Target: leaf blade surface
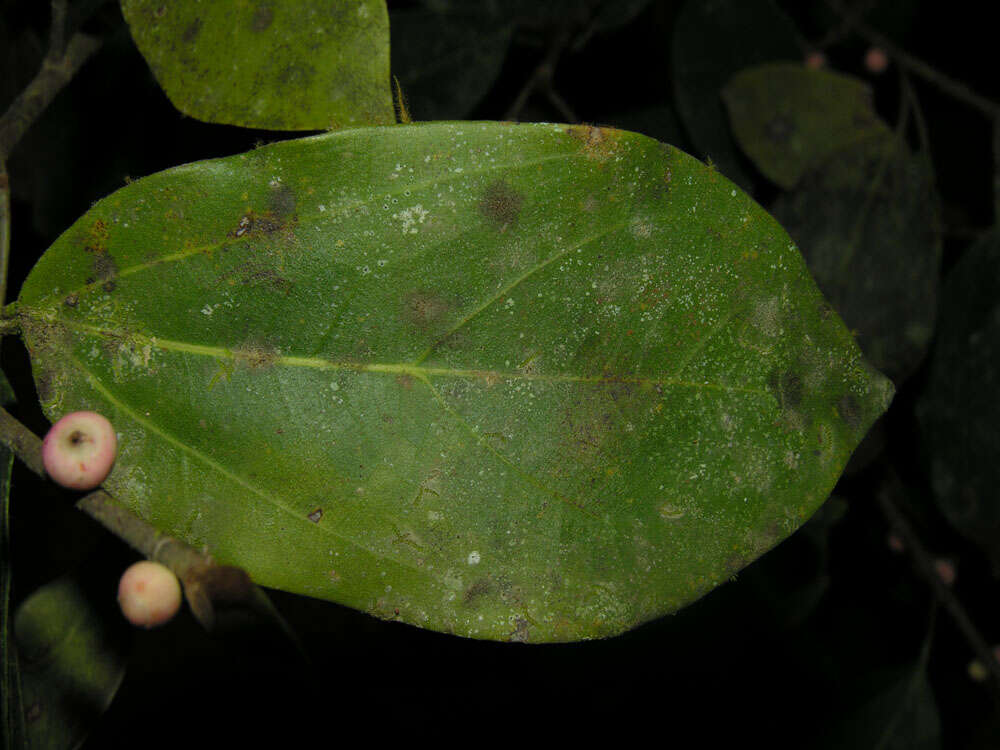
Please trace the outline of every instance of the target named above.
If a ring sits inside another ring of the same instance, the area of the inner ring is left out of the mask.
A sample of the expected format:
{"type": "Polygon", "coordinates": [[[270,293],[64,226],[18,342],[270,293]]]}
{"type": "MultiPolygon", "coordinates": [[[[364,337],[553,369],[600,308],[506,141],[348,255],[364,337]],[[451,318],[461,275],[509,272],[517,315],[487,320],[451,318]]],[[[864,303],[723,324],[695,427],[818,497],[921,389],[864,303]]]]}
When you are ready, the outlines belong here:
{"type": "Polygon", "coordinates": [[[336,601],[429,628],[481,638],[548,641],[608,636],[675,609],[706,592],[791,532],[824,500],[854,446],[891,398],[891,385],[867,366],[846,329],[822,298],[781,226],[727,180],[678,150],[634,133],[578,126],[433,123],[341,132],[269,146],[241,156],[181,167],[135,182],[99,203],[48,250],[24,286],[18,310],[43,405],[51,418],[75,407],[105,411],[123,434],[108,490],[161,528],[247,569],[259,583],[336,601]]]}

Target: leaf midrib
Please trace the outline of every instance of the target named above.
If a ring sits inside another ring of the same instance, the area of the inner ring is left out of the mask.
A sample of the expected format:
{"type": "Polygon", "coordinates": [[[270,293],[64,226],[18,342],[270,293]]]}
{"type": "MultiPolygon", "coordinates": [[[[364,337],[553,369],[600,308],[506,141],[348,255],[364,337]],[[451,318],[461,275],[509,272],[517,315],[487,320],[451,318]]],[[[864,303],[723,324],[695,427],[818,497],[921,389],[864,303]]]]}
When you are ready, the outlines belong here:
{"type": "MultiPolygon", "coordinates": [[[[434,367],[408,362],[365,362],[338,361],[316,357],[277,354],[269,364],[256,368],[262,370],[277,367],[304,368],[322,371],[376,374],[396,377],[407,376],[419,379],[448,378],[483,381],[489,385],[504,381],[520,381],[550,383],[577,383],[589,385],[614,386],[620,384],[667,388],[683,388],[744,394],[772,398],[772,394],[758,388],[706,381],[698,382],[671,376],[580,375],[565,373],[545,373],[490,369],[434,367]]],[[[61,325],[102,338],[148,344],[154,349],[207,357],[236,364],[245,363],[237,348],[192,343],[131,332],[120,329],[104,328],[76,321],[60,320],[61,325]]],[[[41,322],[49,318],[43,311],[21,306],[19,311],[21,315],[35,318],[41,322]]]]}

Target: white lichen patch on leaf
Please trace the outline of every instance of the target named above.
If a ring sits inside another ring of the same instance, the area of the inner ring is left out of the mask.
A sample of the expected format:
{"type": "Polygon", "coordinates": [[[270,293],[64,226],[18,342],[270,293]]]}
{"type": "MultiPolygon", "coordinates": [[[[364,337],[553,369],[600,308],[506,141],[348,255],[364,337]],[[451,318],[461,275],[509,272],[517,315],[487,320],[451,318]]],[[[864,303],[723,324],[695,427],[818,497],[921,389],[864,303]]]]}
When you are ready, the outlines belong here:
{"type": "Polygon", "coordinates": [[[423,204],[418,204],[394,214],[392,218],[399,220],[401,223],[401,230],[403,234],[417,234],[418,230],[417,226],[423,224],[430,212],[423,208],[423,204]]]}

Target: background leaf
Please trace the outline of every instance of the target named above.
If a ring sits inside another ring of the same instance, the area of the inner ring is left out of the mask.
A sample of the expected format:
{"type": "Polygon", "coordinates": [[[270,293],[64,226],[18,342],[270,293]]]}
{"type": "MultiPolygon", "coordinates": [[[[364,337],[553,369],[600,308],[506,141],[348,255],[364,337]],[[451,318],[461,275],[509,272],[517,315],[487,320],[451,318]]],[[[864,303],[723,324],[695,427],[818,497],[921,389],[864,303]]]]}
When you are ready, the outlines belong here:
{"type": "Polygon", "coordinates": [[[506,14],[500,13],[496,3],[467,2],[457,6],[448,6],[436,10],[427,8],[405,8],[391,13],[392,60],[393,72],[398,76],[414,117],[419,120],[456,119],[466,116],[486,94],[501,69],[513,31],[513,22],[506,14]]]}
{"type": "Polygon", "coordinates": [[[119,460],[105,487],[157,526],[246,569],[262,584],[338,601],[386,617],[476,637],[541,641],[613,635],[695,599],[791,532],[825,499],[851,451],[892,395],[891,385],[865,364],[850,336],[823,301],[788,236],[766,213],[717,173],[670,146],[624,131],[573,126],[468,123],[366,129],[271,145],[238,157],[182,167],[134,183],[95,206],[47,252],[24,285],[17,310],[47,415],[85,407],[105,412],[122,434],[119,460]]]}
{"type": "Polygon", "coordinates": [[[264,0],[236,3],[220,0],[162,2],[158,0],[121,0],[122,9],[137,45],[172,103],[185,114],[210,122],[279,130],[315,130],[394,122],[389,72],[389,38],[388,17],[384,0],[295,0],[288,2],[264,0]]]}
{"type": "Polygon", "coordinates": [[[995,570],[1000,569],[1000,505],[995,491],[1000,478],[997,458],[1000,448],[997,426],[1000,421],[1000,402],[997,398],[1000,381],[1000,234],[994,229],[968,250],[947,277],[942,292],[939,334],[930,362],[929,373],[917,409],[922,441],[927,455],[934,497],[946,518],[964,534],[979,543],[991,560],[995,570]]]}
{"type": "Polygon", "coordinates": [[[124,676],[129,631],[115,604],[115,578],[103,578],[103,586],[95,587],[79,578],[67,576],[56,580],[40,589],[23,602],[16,613],[15,628],[21,669],[27,740],[31,747],[67,750],[78,747],[110,704],[124,676]]]}
{"type": "Polygon", "coordinates": [[[938,202],[927,164],[921,157],[911,155],[904,144],[893,138],[841,152],[824,168],[808,174],[797,189],[779,197],[771,209],[800,246],[818,283],[850,328],[857,332],[859,343],[873,364],[898,383],[910,375],[925,356],[935,326],[941,244],[938,221],[938,202]]]}
{"type": "Polygon", "coordinates": [[[796,43],[795,30],[788,18],[769,0],[693,0],[684,4],[677,18],[672,41],[673,67],[673,83],[678,111],[699,155],[712,161],[726,176],[749,190],[751,180],[743,166],[744,160],[733,139],[721,97],[723,88],[733,75],[747,67],[779,60],[800,60],[801,53],[796,43]]]}
{"type": "Polygon", "coordinates": [[[809,70],[799,64],[766,64],[740,71],[728,83],[722,93],[735,136],[741,147],[765,176],[786,189],[794,187],[806,172],[819,168],[833,156],[855,146],[889,137],[892,131],[874,113],[871,89],[864,83],[852,77],[820,70],[809,70]]]}

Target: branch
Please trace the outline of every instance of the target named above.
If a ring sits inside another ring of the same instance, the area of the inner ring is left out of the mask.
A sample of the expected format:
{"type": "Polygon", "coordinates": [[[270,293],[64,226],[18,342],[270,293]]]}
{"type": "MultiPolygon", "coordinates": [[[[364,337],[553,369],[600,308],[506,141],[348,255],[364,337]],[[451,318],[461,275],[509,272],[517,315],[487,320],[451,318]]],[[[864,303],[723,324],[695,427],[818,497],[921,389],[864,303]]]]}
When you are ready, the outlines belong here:
{"type": "MultiPolygon", "coordinates": [[[[163,534],[103,490],[96,490],[75,503],[77,507],[146,557],[167,566],[183,584],[185,596],[195,617],[209,631],[215,624],[215,604],[242,605],[275,622],[301,653],[305,653],[296,636],[271,604],[265,593],[253,583],[247,573],[238,567],[219,565],[212,558],[177,539],[163,534]]],[[[46,478],[42,456],[42,441],[4,409],[0,408],[0,443],[4,444],[35,474],[46,478]]]]}
{"type": "MultiPolygon", "coordinates": [[[[4,161],[28,129],[85,62],[100,47],[100,39],[78,32],[71,38],[62,54],[57,53],[55,49],[51,49],[42,62],[41,68],[27,88],[15,99],[0,120],[0,161],[4,161]]],[[[54,30],[53,35],[58,42],[58,37],[54,30]]]]}
{"type": "MultiPolygon", "coordinates": [[[[5,302],[9,264],[10,236],[10,187],[8,174],[5,161],[0,157],[0,307],[5,302]]],[[[0,320],[0,336],[7,333],[7,320],[0,320]]]]}
{"type": "Polygon", "coordinates": [[[68,4],[67,0],[52,0],[51,5],[50,46],[50,53],[60,58],[64,55],[66,48],[66,32],[68,9],[68,4]]]}
{"type": "Polygon", "coordinates": [[[849,18],[856,32],[872,44],[883,48],[899,66],[921,77],[951,96],[979,110],[994,120],[1000,118],[1000,105],[974,91],[966,85],[942,73],[927,63],[907,53],[886,37],[869,26],[859,19],[850,18],[848,9],[844,8],[841,0],[826,0],[827,4],[844,18],[849,18]]]}
{"type": "Polygon", "coordinates": [[[983,637],[953,590],[946,585],[937,571],[932,557],[923,545],[918,535],[905,516],[896,506],[890,496],[891,487],[884,487],[878,494],[878,503],[893,528],[903,540],[905,547],[909,552],[921,577],[928,583],[936,599],[950,615],[956,626],[980,661],[985,665],[991,677],[990,686],[996,700],[1000,703],[1000,663],[983,637]]]}
{"type": "Polygon", "coordinates": [[[514,121],[518,120],[521,112],[531,96],[537,89],[541,89],[552,104],[568,122],[578,122],[578,118],[566,102],[555,90],[553,84],[554,72],[560,57],[570,42],[570,33],[564,29],[557,36],[544,59],[537,66],[525,83],[515,100],[504,115],[505,120],[514,121]]]}

